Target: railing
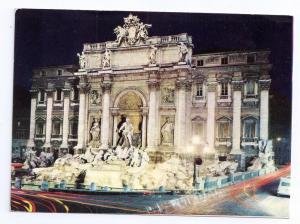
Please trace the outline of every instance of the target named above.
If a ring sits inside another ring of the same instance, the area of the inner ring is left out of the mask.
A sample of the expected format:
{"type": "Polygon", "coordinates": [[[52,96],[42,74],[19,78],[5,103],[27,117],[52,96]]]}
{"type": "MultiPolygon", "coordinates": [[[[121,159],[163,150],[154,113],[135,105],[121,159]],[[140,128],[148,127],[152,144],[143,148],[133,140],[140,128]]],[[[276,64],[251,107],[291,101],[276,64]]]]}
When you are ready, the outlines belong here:
{"type": "Polygon", "coordinates": [[[218,137],[215,139],[219,142],[231,142],[231,137],[218,137]]]}
{"type": "Polygon", "coordinates": [[[84,44],[83,50],[85,51],[98,50],[104,50],[106,46],[106,43],[88,43],[84,44]]]}
{"type": "Polygon", "coordinates": [[[242,142],[258,142],[258,137],[242,137],[242,142]]]}
{"type": "Polygon", "coordinates": [[[202,189],[199,189],[203,191],[203,192],[207,192],[215,190],[219,188],[221,188],[237,183],[254,178],[256,177],[265,175],[275,171],[276,170],[275,168],[273,169],[266,170],[268,169],[262,169],[254,171],[250,171],[242,173],[235,173],[228,176],[214,177],[210,177],[206,179],[202,189]]]}
{"type": "Polygon", "coordinates": [[[257,99],[258,97],[258,95],[256,94],[247,94],[243,97],[249,99],[257,99]]]}
{"type": "Polygon", "coordinates": [[[197,101],[201,101],[204,100],[204,96],[195,96],[195,100],[197,101]]]}
{"type": "Polygon", "coordinates": [[[62,138],[62,135],[60,134],[53,134],[52,133],[51,138],[62,138]]]}
{"type": "Polygon", "coordinates": [[[35,134],[35,138],[44,138],[45,136],[45,134],[35,134]]]}
{"type": "Polygon", "coordinates": [[[54,104],[62,104],[62,100],[54,100],[54,104]]]}
{"type": "Polygon", "coordinates": [[[70,139],[77,139],[78,135],[77,137],[77,134],[69,134],[68,137],[70,139]]]}
{"type": "Polygon", "coordinates": [[[188,36],[185,34],[180,34],[182,35],[178,35],[166,36],[160,37],[160,43],[164,44],[165,43],[172,43],[185,42],[189,42],[188,36]]]}

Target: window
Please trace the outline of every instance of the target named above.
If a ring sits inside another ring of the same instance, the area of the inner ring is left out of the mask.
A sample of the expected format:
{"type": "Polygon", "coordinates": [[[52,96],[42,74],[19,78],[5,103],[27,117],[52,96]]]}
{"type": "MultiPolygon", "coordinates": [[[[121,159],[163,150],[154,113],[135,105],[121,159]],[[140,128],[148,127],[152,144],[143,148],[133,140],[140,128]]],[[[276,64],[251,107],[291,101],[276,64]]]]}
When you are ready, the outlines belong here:
{"type": "Polygon", "coordinates": [[[198,122],[196,123],[196,122],[194,123],[193,134],[200,137],[201,138],[203,138],[204,134],[204,127],[203,122],[198,122]]]}
{"type": "Polygon", "coordinates": [[[244,135],[242,135],[246,138],[255,138],[257,136],[256,133],[256,128],[257,124],[256,119],[251,118],[251,119],[244,120],[244,135]]]}
{"type": "Polygon", "coordinates": [[[225,58],[221,58],[221,63],[222,65],[227,64],[228,64],[228,57],[223,57],[225,58]]]}
{"type": "Polygon", "coordinates": [[[61,101],[62,99],[62,90],[61,89],[57,89],[56,92],[56,99],[57,101],[61,101]]]}
{"type": "Polygon", "coordinates": [[[44,122],[40,122],[42,121],[36,123],[36,136],[39,137],[43,136],[44,134],[44,122]]]}
{"type": "Polygon", "coordinates": [[[221,121],[219,122],[218,123],[218,138],[229,138],[230,136],[230,122],[228,121],[221,121]]]}
{"type": "Polygon", "coordinates": [[[222,82],[221,85],[221,96],[228,96],[228,83],[222,82]]]}
{"type": "Polygon", "coordinates": [[[44,103],[45,101],[45,91],[44,90],[40,90],[39,93],[39,103],[44,103]]]}
{"type": "Polygon", "coordinates": [[[42,70],[40,73],[40,74],[42,77],[46,76],[46,71],[42,70]]]}
{"type": "Polygon", "coordinates": [[[58,71],[57,69],[57,74],[58,76],[62,76],[62,70],[60,68],[58,71]]]}
{"type": "Polygon", "coordinates": [[[247,58],[247,63],[254,63],[255,61],[255,55],[248,55],[247,58]]]}
{"type": "Polygon", "coordinates": [[[203,97],[203,84],[202,83],[198,83],[197,82],[196,87],[195,91],[196,89],[195,96],[198,97],[203,97]]]}
{"type": "Polygon", "coordinates": [[[61,133],[61,121],[59,120],[54,120],[52,126],[52,134],[54,137],[58,137],[61,133]]]}
{"type": "Polygon", "coordinates": [[[246,95],[255,95],[255,81],[253,80],[249,80],[248,82],[247,80],[246,87],[246,95]]]}
{"type": "Polygon", "coordinates": [[[77,136],[78,129],[78,125],[77,121],[70,121],[70,127],[69,131],[70,135],[74,137],[77,136]]]}
{"type": "Polygon", "coordinates": [[[204,64],[203,60],[197,60],[197,66],[203,66],[204,64]]]}
{"type": "Polygon", "coordinates": [[[194,145],[195,144],[199,144],[203,142],[204,140],[204,123],[205,125],[203,118],[199,116],[198,116],[192,119],[192,134],[191,139],[194,145]]]}

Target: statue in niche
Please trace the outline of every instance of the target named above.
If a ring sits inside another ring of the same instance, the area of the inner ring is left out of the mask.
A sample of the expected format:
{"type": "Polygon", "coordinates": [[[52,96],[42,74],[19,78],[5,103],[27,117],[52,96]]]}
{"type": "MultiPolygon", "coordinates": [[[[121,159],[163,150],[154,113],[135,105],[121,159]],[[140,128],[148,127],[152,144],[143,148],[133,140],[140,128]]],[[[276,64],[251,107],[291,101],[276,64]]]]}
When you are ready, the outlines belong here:
{"type": "Polygon", "coordinates": [[[132,141],[133,131],[133,127],[132,123],[131,123],[129,118],[126,118],[126,120],[121,126],[118,131],[118,133],[122,133],[123,142],[122,140],[121,140],[117,142],[121,142],[123,143],[122,146],[124,145],[128,147],[128,148],[132,147],[132,141]]]}
{"type": "Polygon", "coordinates": [[[100,99],[99,94],[97,90],[92,90],[90,96],[90,103],[93,104],[99,104],[100,103],[100,99]]]}
{"type": "Polygon", "coordinates": [[[111,51],[106,49],[105,53],[104,54],[102,64],[103,68],[105,68],[110,67],[111,57],[111,51]]]}
{"type": "Polygon", "coordinates": [[[94,120],[92,124],[92,126],[90,130],[91,138],[91,145],[92,147],[96,147],[100,145],[100,129],[99,120],[96,118],[94,118],[94,120]]]}
{"type": "Polygon", "coordinates": [[[170,117],[166,117],[166,119],[164,123],[161,128],[162,145],[173,145],[174,133],[174,124],[171,120],[170,117]]]}
{"type": "Polygon", "coordinates": [[[156,55],[158,48],[153,45],[151,45],[151,47],[149,57],[149,64],[156,64],[156,55]]]}
{"type": "Polygon", "coordinates": [[[188,53],[188,49],[186,45],[182,42],[180,42],[179,49],[179,62],[186,62],[187,55],[188,53]]]}
{"type": "Polygon", "coordinates": [[[170,104],[174,103],[174,89],[172,88],[163,88],[162,95],[162,102],[165,103],[170,104]]]}
{"type": "Polygon", "coordinates": [[[77,53],[77,55],[79,59],[79,63],[80,69],[84,69],[86,66],[86,57],[84,52],[80,53],[82,54],[77,53]]]}

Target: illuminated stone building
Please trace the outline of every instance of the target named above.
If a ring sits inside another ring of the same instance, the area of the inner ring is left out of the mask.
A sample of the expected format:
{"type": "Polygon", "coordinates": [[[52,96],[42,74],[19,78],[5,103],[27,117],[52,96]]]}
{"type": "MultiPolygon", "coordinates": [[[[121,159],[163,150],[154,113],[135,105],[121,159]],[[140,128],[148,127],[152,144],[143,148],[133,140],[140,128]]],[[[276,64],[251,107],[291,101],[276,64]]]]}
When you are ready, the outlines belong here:
{"type": "Polygon", "coordinates": [[[96,121],[100,128],[99,148],[106,148],[114,146],[118,139],[118,128],[123,117],[129,117],[134,128],[133,145],[147,149],[151,156],[163,157],[173,153],[183,154],[190,153],[191,148],[195,154],[213,154],[223,157],[235,155],[245,158],[258,154],[258,140],[268,139],[269,111],[270,64],[268,58],[270,51],[248,51],[194,54],[192,37],[185,33],[167,36],[148,36],[148,30],[152,25],[142,23],[136,16],[130,15],[124,19],[124,26],[119,26],[114,30],[117,36],[117,40],[100,43],[85,43],[81,54],[78,54],[80,66],[60,66],[34,69],[32,88],[29,146],[53,150],[68,149],[78,153],[83,153],[91,140],[91,128],[96,121]]]}

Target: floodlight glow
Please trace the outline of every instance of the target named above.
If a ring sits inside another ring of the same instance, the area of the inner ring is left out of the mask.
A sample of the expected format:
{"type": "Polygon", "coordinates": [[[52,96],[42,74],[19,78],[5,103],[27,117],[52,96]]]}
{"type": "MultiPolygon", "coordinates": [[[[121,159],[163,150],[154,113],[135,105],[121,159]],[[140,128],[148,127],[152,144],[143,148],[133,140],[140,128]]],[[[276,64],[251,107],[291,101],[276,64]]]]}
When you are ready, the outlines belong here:
{"type": "Polygon", "coordinates": [[[195,144],[200,144],[201,142],[201,140],[199,136],[195,135],[192,137],[192,143],[195,144]]]}

